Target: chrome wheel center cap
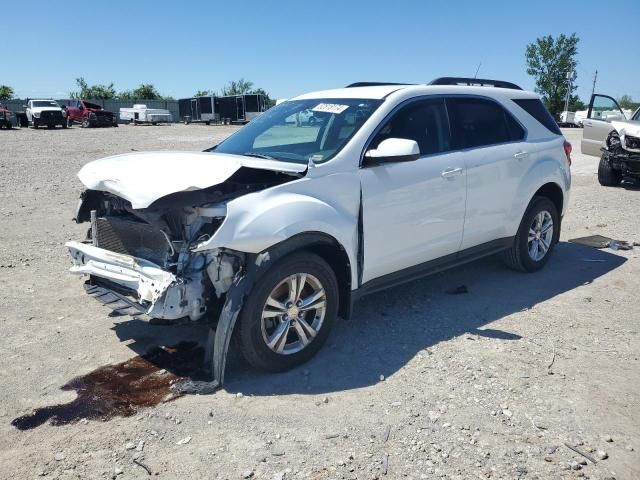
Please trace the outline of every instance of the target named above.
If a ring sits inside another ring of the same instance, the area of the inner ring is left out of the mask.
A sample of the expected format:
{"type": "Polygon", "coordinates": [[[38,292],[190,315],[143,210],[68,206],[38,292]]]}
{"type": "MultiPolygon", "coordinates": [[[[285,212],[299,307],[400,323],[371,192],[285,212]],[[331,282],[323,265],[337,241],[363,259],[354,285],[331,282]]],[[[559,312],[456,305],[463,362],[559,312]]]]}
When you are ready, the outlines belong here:
{"type": "Polygon", "coordinates": [[[539,231],[537,232],[536,233],[536,239],[539,240],[541,239],[541,232],[539,231]]]}
{"type": "Polygon", "coordinates": [[[294,305],[287,309],[287,315],[288,317],[293,319],[297,317],[299,313],[299,309],[298,307],[294,305]]]}

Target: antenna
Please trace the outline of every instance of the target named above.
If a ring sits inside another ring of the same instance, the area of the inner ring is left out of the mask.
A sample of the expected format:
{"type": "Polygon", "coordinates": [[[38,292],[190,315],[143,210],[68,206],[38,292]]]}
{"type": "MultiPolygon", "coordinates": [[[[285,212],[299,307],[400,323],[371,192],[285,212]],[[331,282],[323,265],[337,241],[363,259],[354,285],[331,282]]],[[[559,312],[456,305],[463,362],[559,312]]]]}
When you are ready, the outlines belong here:
{"type": "Polygon", "coordinates": [[[476,70],[473,78],[477,78],[478,73],[481,66],[482,62],[480,61],[476,70]]]}
{"type": "Polygon", "coordinates": [[[598,72],[596,69],[594,76],[592,90],[592,97],[594,93],[595,92],[595,88],[597,79],[598,72]]]}

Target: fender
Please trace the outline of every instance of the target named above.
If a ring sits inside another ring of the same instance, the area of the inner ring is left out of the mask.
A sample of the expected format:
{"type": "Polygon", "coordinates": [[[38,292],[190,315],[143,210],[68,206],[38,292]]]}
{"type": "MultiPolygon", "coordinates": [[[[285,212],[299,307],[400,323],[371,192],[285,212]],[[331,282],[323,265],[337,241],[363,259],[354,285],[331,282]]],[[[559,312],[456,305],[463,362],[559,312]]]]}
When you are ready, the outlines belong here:
{"type": "Polygon", "coordinates": [[[509,227],[509,232],[512,236],[516,234],[526,209],[531,201],[535,193],[543,186],[550,183],[557,185],[563,193],[563,211],[558,213],[562,216],[566,210],[568,204],[571,179],[568,169],[558,169],[558,161],[550,157],[546,157],[532,164],[525,174],[522,175],[516,191],[520,192],[510,216],[507,220],[509,227]]]}
{"type": "Polygon", "coordinates": [[[323,233],[336,240],[339,246],[343,248],[348,256],[351,269],[351,285],[357,285],[358,220],[360,196],[360,185],[357,174],[341,173],[323,177],[305,178],[232,200],[227,205],[227,215],[221,226],[212,237],[196,246],[193,252],[202,252],[216,248],[225,248],[241,252],[257,254],[297,235],[312,232],[323,233]]]}

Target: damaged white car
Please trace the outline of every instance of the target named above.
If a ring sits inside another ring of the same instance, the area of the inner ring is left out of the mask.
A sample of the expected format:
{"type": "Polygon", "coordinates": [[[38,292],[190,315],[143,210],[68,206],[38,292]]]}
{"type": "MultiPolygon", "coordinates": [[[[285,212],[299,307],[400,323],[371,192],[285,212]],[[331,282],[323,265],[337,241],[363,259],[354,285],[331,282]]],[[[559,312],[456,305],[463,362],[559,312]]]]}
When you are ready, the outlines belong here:
{"type": "Polygon", "coordinates": [[[600,184],[604,186],[618,186],[625,177],[639,179],[640,175],[640,108],[631,114],[620,107],[615,99],[609,96],[595,93],[591,98],[587,118],[583,123],[584,128],[581,146],[582,153],[601,157],[598,169],[598,179],[600,184]]]}
{"type": "Polygon", "coordinates": [[[491,254],[502,253],[509,266],[528,272],[538,270],[546,263],[559,237],[561,219],[567,207],[570,185],[570,147],[537,96],[507,82],[473,79],[443,78],[426,85],[359,83],[345,88],[301,95],[272,108],[220,144],[202,153],[172,152],[131,153],[95,161],[84,166],[78,176],[87,189],[82,195],[75,221],[90,223],[86,240],[68,243],[73,273],[88,275],[87,290],[118,309],[132,308],[153,318],[210,320],[216,328],[210,339],[210,367],[217,383],[222,382],[226,352],[234,329],[244,356],[256,368],[282,371],[306,361],[320,349],[338,315],[348,318],[355,298],[491,254]],[[310,110],[318,121],[312,124],[293,124],[286,119],[310,110]]]}

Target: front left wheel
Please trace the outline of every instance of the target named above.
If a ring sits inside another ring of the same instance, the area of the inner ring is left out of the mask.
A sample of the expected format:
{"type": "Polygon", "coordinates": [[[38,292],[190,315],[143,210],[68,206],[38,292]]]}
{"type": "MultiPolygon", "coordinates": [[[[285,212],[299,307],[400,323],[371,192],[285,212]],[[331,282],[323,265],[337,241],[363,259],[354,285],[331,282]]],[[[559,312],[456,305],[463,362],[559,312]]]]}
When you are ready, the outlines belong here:
{"type": "Polygon", "coordinates": [[[304,363],[316,354],[326,340],[330,330],[337,317],[338,307],[338,284],[333,270],[321,257],[309,252],[291,254],[277,262],[263,276],[258,279],[246,301],[239,318],[238,337],[242,354],[253,367],[269,371],[284,371],[304,363]]]}

